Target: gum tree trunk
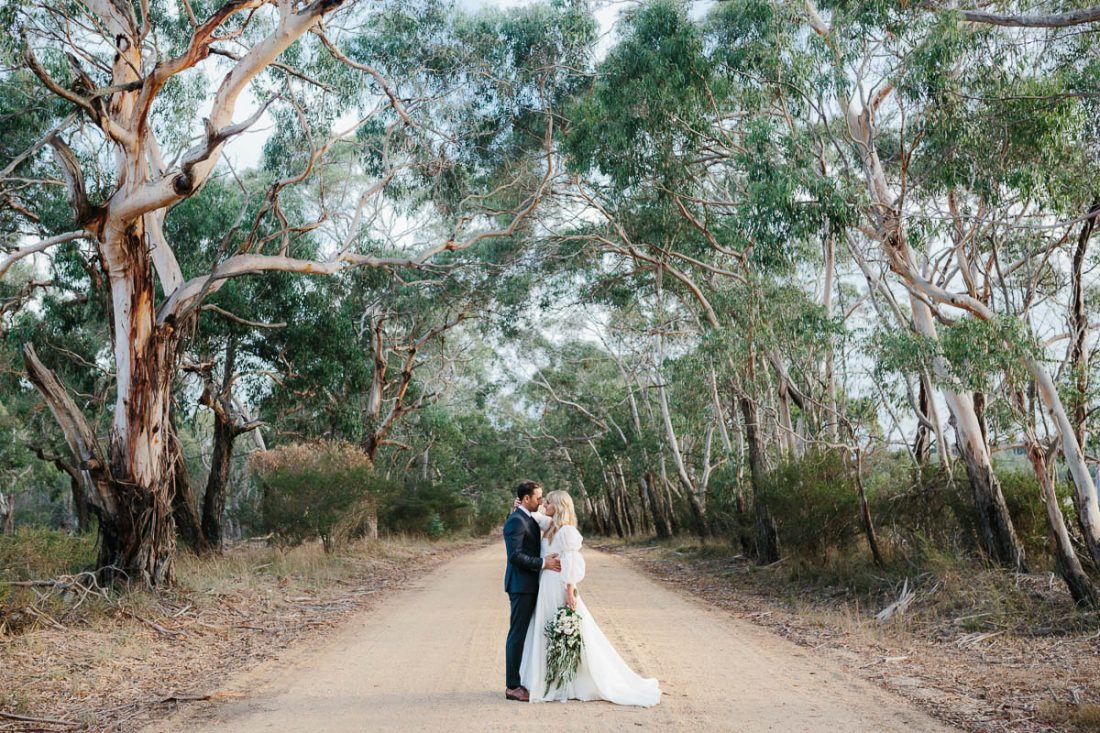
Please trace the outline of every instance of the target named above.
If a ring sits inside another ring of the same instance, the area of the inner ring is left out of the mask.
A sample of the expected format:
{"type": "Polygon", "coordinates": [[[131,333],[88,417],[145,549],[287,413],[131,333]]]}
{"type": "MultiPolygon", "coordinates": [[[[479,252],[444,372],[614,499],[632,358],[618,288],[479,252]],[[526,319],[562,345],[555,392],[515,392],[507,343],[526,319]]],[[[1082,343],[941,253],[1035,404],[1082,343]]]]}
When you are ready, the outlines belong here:
{"type": "Polygon", "coordinates": [[[101,543],[100,566],[148,586],[161,586],[174,580],[175,526],[172,509],[175,475],[169,446],[174,430],[170,417],[171,386],[175,370],[178,339],[174,323],[156,325],[154,275],[140,229],[133,226],[109,234],[106,247],[112,307],[117,391],[109,451],[111,486],[119,510],[101,517],[101,543]]]}
{"type": "Polygon", "coordinates": [[[210,547],[202,531],[201,520],[197,508],[197,504],[177,434],[173,433],[172,439],[175,464],[175,490],[173,500],[173,512],[179,537],[199,556],[209,553],[210,547]]]}
{"type": "Polygon", "coordinates": [[[770,564],[778,561],[781,557],[779,539],[776,524],[761,497],[763,481],[766,470],[763,447],[759,429],[756,405],[746,394],[740,398],[742,415],[744,420],[751,483],[753,490],[752,500],[756,532],[756,558],[762,564],[770,564]]]}
{"type": "Polygon", "coordinates": [[[1045,454],[1029,428],[1026,442],[1027,452],[1040,486],[1052,542],[1052,548],[1057,572],[1064,581],[1074,601],[1079,605],[1093,607],[1098,604],[1095,589],[1090,579],[1084,571],[1073,547],[1058,500],[1045,454]]]}
{"type": "MultiPolygon", "coordinates": [[[[1074,387],[1070,397],[1070,408],[1072,412],[1072,423],[1077,445],[1086,446],[1086,423],[1088,412],[1088,354],[1087,343],[1090,327],[1084,301],[1084,266],[1088,247],[1096,222],[1096,213],[1082,225],[1073,258],[1071,275],[1072,291],[1069,319],[1071,342],[1069,353],[1069,365],[1072,371],[1074,387]]],[[[1089,531],[1088,513],[1090,508],[1082,502],[1079,493],[1075,498],[1078,519],[1081,529],[1087,535],[1089,531]]],[[[1095,202],[1090,211],[1100,212],[1100,202],[1095,202]]],[[[1097,556],[1090,543],[1090,550],[1095,563],[1097,556]]]]}

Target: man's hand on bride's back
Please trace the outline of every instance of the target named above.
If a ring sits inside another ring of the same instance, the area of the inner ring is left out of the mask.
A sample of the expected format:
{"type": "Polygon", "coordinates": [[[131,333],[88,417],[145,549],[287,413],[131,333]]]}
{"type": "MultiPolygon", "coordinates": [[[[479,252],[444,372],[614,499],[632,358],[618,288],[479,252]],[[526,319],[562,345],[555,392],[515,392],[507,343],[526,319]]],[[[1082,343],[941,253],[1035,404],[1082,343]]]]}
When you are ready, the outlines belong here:
{"type": "Polygon", "coordinates": [[[561,565],[559,555],[555,553],[556,554],[547,555],[544,561],[543,569],[558,572],[561,570],[561,565]]]}

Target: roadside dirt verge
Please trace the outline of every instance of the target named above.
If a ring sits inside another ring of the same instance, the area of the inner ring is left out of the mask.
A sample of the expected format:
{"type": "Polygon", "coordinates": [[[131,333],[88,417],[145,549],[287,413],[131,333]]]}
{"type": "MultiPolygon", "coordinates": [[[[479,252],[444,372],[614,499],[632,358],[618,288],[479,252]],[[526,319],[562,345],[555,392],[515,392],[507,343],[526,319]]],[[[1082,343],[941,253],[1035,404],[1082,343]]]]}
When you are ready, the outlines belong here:
{"type": "Polygon", "coordinates": [[[457,553],[483,545],[484,541],[443,542],[397,539],[355,545],[328,557],[318,547],[305,546],[286,553],[260,545],[240,546],[211,561],[182,557],[179,565],[180,587],[162,594],[126,593],[91,613],[82,608],[71,618],[59,614],[15,635],[0,636],[0,731],[132,731],[181,707],[225,695],[217,691],[223,681],[294,645],[319,643],[343,621],[374,606],[386,593],[403,587],[457,553]]]}
{"type": "MultiPolygon", "coordinates": [[[[942,586],[966,579],[939,579],[916,593],[908,612],[882,624],[874,616],[890,599],[868,608],[843,587],[824,587],[790,581],[788,568],[761,570],[730,553],[699,552],[699,548],[605,543],[600,548],[630,559],[649,576],[687,596],[706,602],[838,663],[852,673],[908,699],[938,719],[965,730],[986,733],[997,731],[1045,732],[1100,731],[1100,619],[1077,616],[1075,622],[1035,619],[1027,626],[1013,627],[1001,622],[999,613],[973,613],[960,605],[965,594],[942,586]],[[945,604],[933,614],[923,612],[923,608],[934,603],[945,604]],[[953,602],[960,602],[958,611],[948,612],[953,602]]],[[[1031,594],[1063,594],[1054,579],[1039,575],[1010,578],[1002,573],[997,582],[1019,584],[1013,591],[1031,594]]],[[[1019,609],[1004,608],[1004,618],[1019,617],[1019,609]]],[[[1065,610],[1068,596],[1052,608],[1065,610]]]]}

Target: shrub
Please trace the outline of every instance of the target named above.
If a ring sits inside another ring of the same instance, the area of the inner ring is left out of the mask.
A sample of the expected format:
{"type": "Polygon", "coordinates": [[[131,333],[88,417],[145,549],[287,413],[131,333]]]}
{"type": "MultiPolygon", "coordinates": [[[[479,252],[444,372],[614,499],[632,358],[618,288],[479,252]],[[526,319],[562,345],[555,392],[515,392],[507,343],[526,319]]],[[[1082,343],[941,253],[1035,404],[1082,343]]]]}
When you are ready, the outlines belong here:
{"type": "Polygon", "coordinates": [[[425,530],[428,536],[433,539],[438,539],[446,532],[446,528],[440,516],[437,512],[432,512],[429,516],[426,525],[425,530]]]}
{"type": "Polygon", "coordinates": [[[380,512],[380,524],[388,531],[415,534],[426,533],[434,537],[440,536],[447,531],[470,526],[471,507],[468,500],[457,491],[445,484],[410,480],[397,492],[387,497],[380,512]],[[443,526],[438,535],[433,535],[428,526],[434,514],[443,526]]]}
{"type": "MultiPolygon", "coordinates": [[[[1002,485],[1002,491],[1015,529],[1028,557],[1035,558],[1050,554],[1050,537],[1044,505],[1038,481],[1033,472],[1022,470],[997,473],[1002,485]]],[[[1067,482],[1060,482],[1055,485],[1056,494],[1062,502],[1063,513],[1071,531],[1073,531],[1075,511],[1067,501],[1072,494],[1072,486],[1067,482]]]]}
{"type": "Polygon", "coordinates": [[[0,534],[0,581],[6,581],[53,578],[61,575],[72,574],[94,568],[96,560],[96,537],[94,533],[74,535],[57,530],[38,527],[20,527],[10,534],[0,534]]]}
{"type": "Polygon", "coordinates": [[[771,513],[778,528],[782,545],[798,555],[821,555],[828,549],[845,547],[860,534],[861,530],[857,491],[854,481],[841,456],[834,452],[815,452],[780,465],[765,478],[760,497],[771,513]]]}
{"type": "Polygon", "coordinates": [[[930,547],[940,548],[957,554],[961,551],[972,552],[978,548],[976,529],[977,516],[964,466],[957,462],[950,473],[939,463],[925,465],[918,475],[906,454],[878,458],[867,470],[865,481],[869,488],[872,515],[881,538],[910,560],[915,561],[930,547]]]}
{"type": "Polygon", "coordinates": [[[78,573],[94,568],[96,561],[96,535],[92,533],[73,535],[57,530],[39,527],[20,527],[10,534],[0,534],[0,637],[38,624],[40,617],[26,611],[27,606],[35,606],[51,615],[62,614],[73,609],[72,596],[66,596],[62,593],[40,595],[39,589],[13,585],[12,581],[45,580],[78,573]]]}
{"type": "Polygon", "coordinates": [[[748,490],[748,487],[738,487],[736,468],[728,464],[717,469],[711,477],[708,489],[710,493],[707,499],[706,511],[709,530],[714,536],[739,539],[749,528],[741,526],[746,518],[741,516],[742,508],[738,502],[747,502],[739,497],[739,490],[748,490]]]}
{"type": "Polygon", "coordinates": [[[379,496],[390,490],[390,483],[374,474],[371,463],[359,448],[349,443],[327,441],[284,445],[270,451],[252,453],[250,464],[262,488],[261,506],[263,526],[281,544],[296,545],[314,537],[320,537],[326,551],[330,552],[358,531],[376,521],[379,496]]]}
{"type": "Polygon", "coordinates": [[[504,522],[511,510],[513,499],[512,493],[496,490],[488,490],[478,497],[474,510],[473,532],[479,535],[486,535],[504,522]]]}
{"type": "MultiPolygon", "coordinates": [[[[903,551],[912,560],[932,547],[957,554],[980,554],[978,519],[973,495],[964,466],[958,462],[953,467],[953,477],[939,464],[923,467],[919,480],[908,461],[898,460],[887,470],[879,470],[874,477],[876,500],[871,508],[881,534],[885,534],[896,548],[903,551]]],[[[1040,490],[1035,476],[1028,470],[997,471],[1005,499],[1015,530],[1029,558],[1043,558],[1049,554],[1049,532],[1040,490]]],[[[1072,488],[1062,482],[1056,489],[1061,500],[1067,498],[1072,488]]],[[[1073,511],[1062,506],[1068,521],[1072,521],[1073,511]]]]}

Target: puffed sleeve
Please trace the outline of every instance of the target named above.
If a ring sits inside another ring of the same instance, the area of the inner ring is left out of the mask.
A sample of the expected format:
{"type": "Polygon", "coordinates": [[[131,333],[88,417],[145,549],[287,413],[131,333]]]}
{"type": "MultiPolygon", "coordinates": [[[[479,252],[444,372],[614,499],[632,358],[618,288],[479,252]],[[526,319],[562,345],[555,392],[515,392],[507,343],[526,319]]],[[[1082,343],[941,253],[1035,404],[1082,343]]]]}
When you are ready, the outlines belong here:
{"type": "Polygon", "coordinates": [[[540,530],[545,531],[549,526],[552,520],[552,518],[543,513],[541,509],[531,514],[532,518],[538,523],[540,530]]]}
{"type": "Polygon", "coordinates": [[[561,575],[563,583],[577,585],[584,579],[586,567],[584,559],[581,553],[582,535],[575,527],[567,525],[558,530],[561,540],[561,575]]]}

